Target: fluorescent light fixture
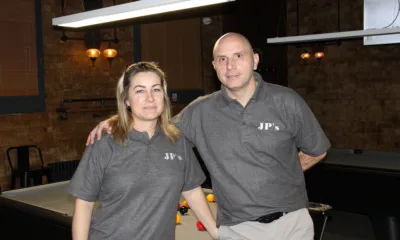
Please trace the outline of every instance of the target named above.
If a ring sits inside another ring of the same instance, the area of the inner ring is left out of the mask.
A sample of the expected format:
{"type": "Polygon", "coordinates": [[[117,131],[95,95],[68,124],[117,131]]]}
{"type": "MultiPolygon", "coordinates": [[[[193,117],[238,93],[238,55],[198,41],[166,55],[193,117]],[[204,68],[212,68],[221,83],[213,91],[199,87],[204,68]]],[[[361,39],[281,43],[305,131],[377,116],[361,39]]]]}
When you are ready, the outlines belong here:
{"type": "Polygon", "coordinates": [[[93,25],[129,19],[163,13],[199,7],[235,1],[236,0],[142,0],[139,1],[108,7],[60,17],[52,19],[52,25],[55,26],[76,28],[93,25]]]}
{"type": "Polygon", "coordinates": [[[391,27],[393,28],[371,29],[352,31],[348,31],[328,33],[319,34],[303,35],[287,37],[282,37],[268,38],[267,41],[268,44],[280,44],[301,43],[312,42],[325,41],[334,40],[349,39],[366,37],[371,36],[385,35],[392,34],[396,34],[400,33],[400,27],[391,27]]]}

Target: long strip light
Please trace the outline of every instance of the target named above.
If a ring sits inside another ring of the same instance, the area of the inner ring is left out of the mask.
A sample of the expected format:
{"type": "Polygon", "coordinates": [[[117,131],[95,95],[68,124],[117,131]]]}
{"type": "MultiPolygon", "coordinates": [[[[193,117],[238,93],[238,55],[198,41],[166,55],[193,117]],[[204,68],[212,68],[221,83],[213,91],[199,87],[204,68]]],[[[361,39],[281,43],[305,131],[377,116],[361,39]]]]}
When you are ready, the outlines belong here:
{"type": "Polygon", "coordinates": [[[314,42],[323,41],[336,40],[345,39],[360,38],[364,37],[373,36],[393,34],[400,34],[400,27],[391,27],[393,28],[371,29],[352,31],[348,31],[328,33],[319,34],[303,35],[287,37],[282,37],[268,38],[267,41],[268,44],[282,44],[299,43],[314,42]]]}
{"type": "Polygon", "coordinates": [[[84,12],[60,17],[52,19],[52,25],[55,26],[76,28],[123,20],[163,13],[199,7],[206,6],[235,1],[236,0],[142,0],[129,3],[84,12]]]}

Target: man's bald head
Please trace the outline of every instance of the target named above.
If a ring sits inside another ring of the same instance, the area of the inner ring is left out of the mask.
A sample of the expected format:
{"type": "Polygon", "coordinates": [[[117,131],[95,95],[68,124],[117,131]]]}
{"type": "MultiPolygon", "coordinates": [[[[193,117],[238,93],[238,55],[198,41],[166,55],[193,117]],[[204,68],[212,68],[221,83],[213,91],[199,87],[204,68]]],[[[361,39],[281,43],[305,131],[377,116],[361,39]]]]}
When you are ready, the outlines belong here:
{"type": "Polygon", "coordinates": [[[231,33],[227,33],[221,36],[216,42],[213,49],[213,55],[215,59],[217,48],[227,43],[235,42],[239,42],[243,44],[243,47],[250,51],[252,53],[253,53],[253,49],[248,39],[244,36],[238,33],[230,32],[231,33]]]}
{"type": "Polygon", "coordinates": [[[227,33],[220,37],[214,45],[213,54],[213,61],[212,63],[215,70],[220,81],[230,93],[242,91],[247,92],[245,91],[253,92],[254,89],[247,90],[256,86],[256,82],[254,78],[254,70],[257,69],[259,58],[258,54],[255,54],[250,43],[246,37],[238,33],[227,33]]]}

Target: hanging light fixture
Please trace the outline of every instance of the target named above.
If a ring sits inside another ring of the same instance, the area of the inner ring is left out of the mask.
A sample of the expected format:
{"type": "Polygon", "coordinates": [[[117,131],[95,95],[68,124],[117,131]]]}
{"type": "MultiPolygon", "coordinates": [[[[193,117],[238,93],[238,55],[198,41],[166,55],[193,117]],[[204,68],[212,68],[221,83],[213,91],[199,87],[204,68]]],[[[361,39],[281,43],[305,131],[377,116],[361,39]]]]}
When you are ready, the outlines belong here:
{"type": "Polygon", "coordinates": [[[105,49],[103,53],[104,57],[106,57],[108,60],[111,67],[111,64],[113,60],[117,55],[117,50],[112,48],[111,47],[110,45],[109,48],[105,49]]]}
{"type": "Polygon", "coordinates": [[[100,55],[100,50],[95,48],[89,48],[91,49],[87,49],[86,54],[87,58],[88,56],[91,61],[92,61],[92,65],[94,66],[96,60],[100,55]]]}
{"type": "MultiPolygon", "coordinates": [[[[118,43],[119,41],[117,35],[116,28],[114,28],[114,35],[112,40],[111,38],[111,34],[107,32],[103,33],[98,29],[90,29],[84,32],[84,37],[71,37],[67,36],[64,30],[62,31],[61,42],[65,42],[69,40],[83,40],[86,48],[87,49],[85,53],[87,57],[91,60],[93,68],[97,59],[101,54],[100,49],[103,41],[109,41],[108,48],[103,51],[103,56],[107,58],[111,67],[111,62],[117,55],[117,50],[111,47],[111,42],[118,43]]],[[[64,0],[61,0],[61,8],[62,14],[64,17],[64,0]]],[[[85,5],[85,8],[88,7],[89,10],[93,8],[93,5],[89,4],[88,6],[85,5]]],[[[115,0],[113,0],[113,5],[116,6],[115,0]]],[[[83,3],[88,3],[87,1],[83,3]]]]}
{"type": "Polygon", "coordinates": [[[311,54],[307,51],[303,52],[301,55],[301,59],[307,61],[311,56],[311,54]]]}
{"type": "Polygon", "coordinates": [[[319,61],[320,61],[324,58],[325,54],[325,47],[324,43],[318,43],[320,44],[316,44],[312,46],[313,51],[314,55],[314,58],[319,61]]]}
{"type": "Polygon", "coordinates": [[[52,20],[53,27],[54,26],[76,28],[90,26],[105,23],[107,23],[153,15],[172,12],[182,10],[187,10],[220,4],[225,4],[236,0],[147,0],[145,1],[136,1],[128,3],[102,8],[75,14],[54,18],[52,20]]]}
{"type": "MultiPolygon", "coordinates": [[[[355,30],[351,31],[341,31],[340,24],[340,0],[337,0],[337,25],[338,29],[337,32],[321,33],[302,35],[299,34],[299,0],[296,0],[297,9],[296,13],[297,21],[297,36],[273,37],[266,40],[267,44],[291,44],[308,43],[325,42],[329,42],[343,40],[358,39],[362,39],[371,36],[382,36],[384,35],[389,36],[400,33],[400,27],[398,26],[374,28],[374,29],[355,30]]],[[[364,5],[364,19],[366,16],[366,8],[364,5]]],[[[324,54],[318,54],[320,60],[324,54]]],[[[372,5],[376,3],[368,3],[372,5]]],[[[363,2],[369,2],[368,0],[363,2]]]]}
{"type": "Polygon", "coordinates": [[[314,53],[314,57],[318,60],[322,60],[323,57],[324,59],[324,52],[320,51],[314,53]]]}
{"type": "MultiPolygon", "coordinates": [[[[107,33],[104,35],[108,35],[108,39],[109,45],[108,43],[108,48],[103,51],[103,56],[106,57],[109,62],[111,68],[112,60],[116,57],[118,53],[116,49],[112,48],[111,41],[112,41],[109,34],[107,33]]],[[[114,28],[114,35],[116,35],[116,31],[114,28]]],[[[115,41],[118,41],[116,37],[113,37],[117,40],[115,41]]]]}
{"type": "Polygon", "coordinates": [[[87,50],[86,51],[86,55],[92,62],[92,66],[94,67],[96,59],[100,56],[101,53],[99,49],[100,49],[101,44],[102,40],[102,36],[100,30],[92,30],[90,31],[86,31],[84,35],[84,43],[87,50]]]}

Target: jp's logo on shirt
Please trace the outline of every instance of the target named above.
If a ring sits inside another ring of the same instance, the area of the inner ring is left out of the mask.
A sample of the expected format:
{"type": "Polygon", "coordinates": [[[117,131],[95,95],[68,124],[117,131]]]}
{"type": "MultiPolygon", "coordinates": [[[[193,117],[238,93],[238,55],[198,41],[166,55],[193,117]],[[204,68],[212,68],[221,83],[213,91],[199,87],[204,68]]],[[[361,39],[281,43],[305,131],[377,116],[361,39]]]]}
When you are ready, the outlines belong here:
{"type": "Polygon", "coordinates": [[[165,153],[165,155],[164,159],[167,160],[173,160],[177,159],[178,160],[182,160],[182,157],[181,156],[174,153],[165,153]]]}
{"type": "Polygon", "coordinates": [[[270,123],[266,122],[267,123],[260,123],[259,127],[257,128],[260,130],[272,130],[279,131],[279,126],[274,123],[270,123]]]}

